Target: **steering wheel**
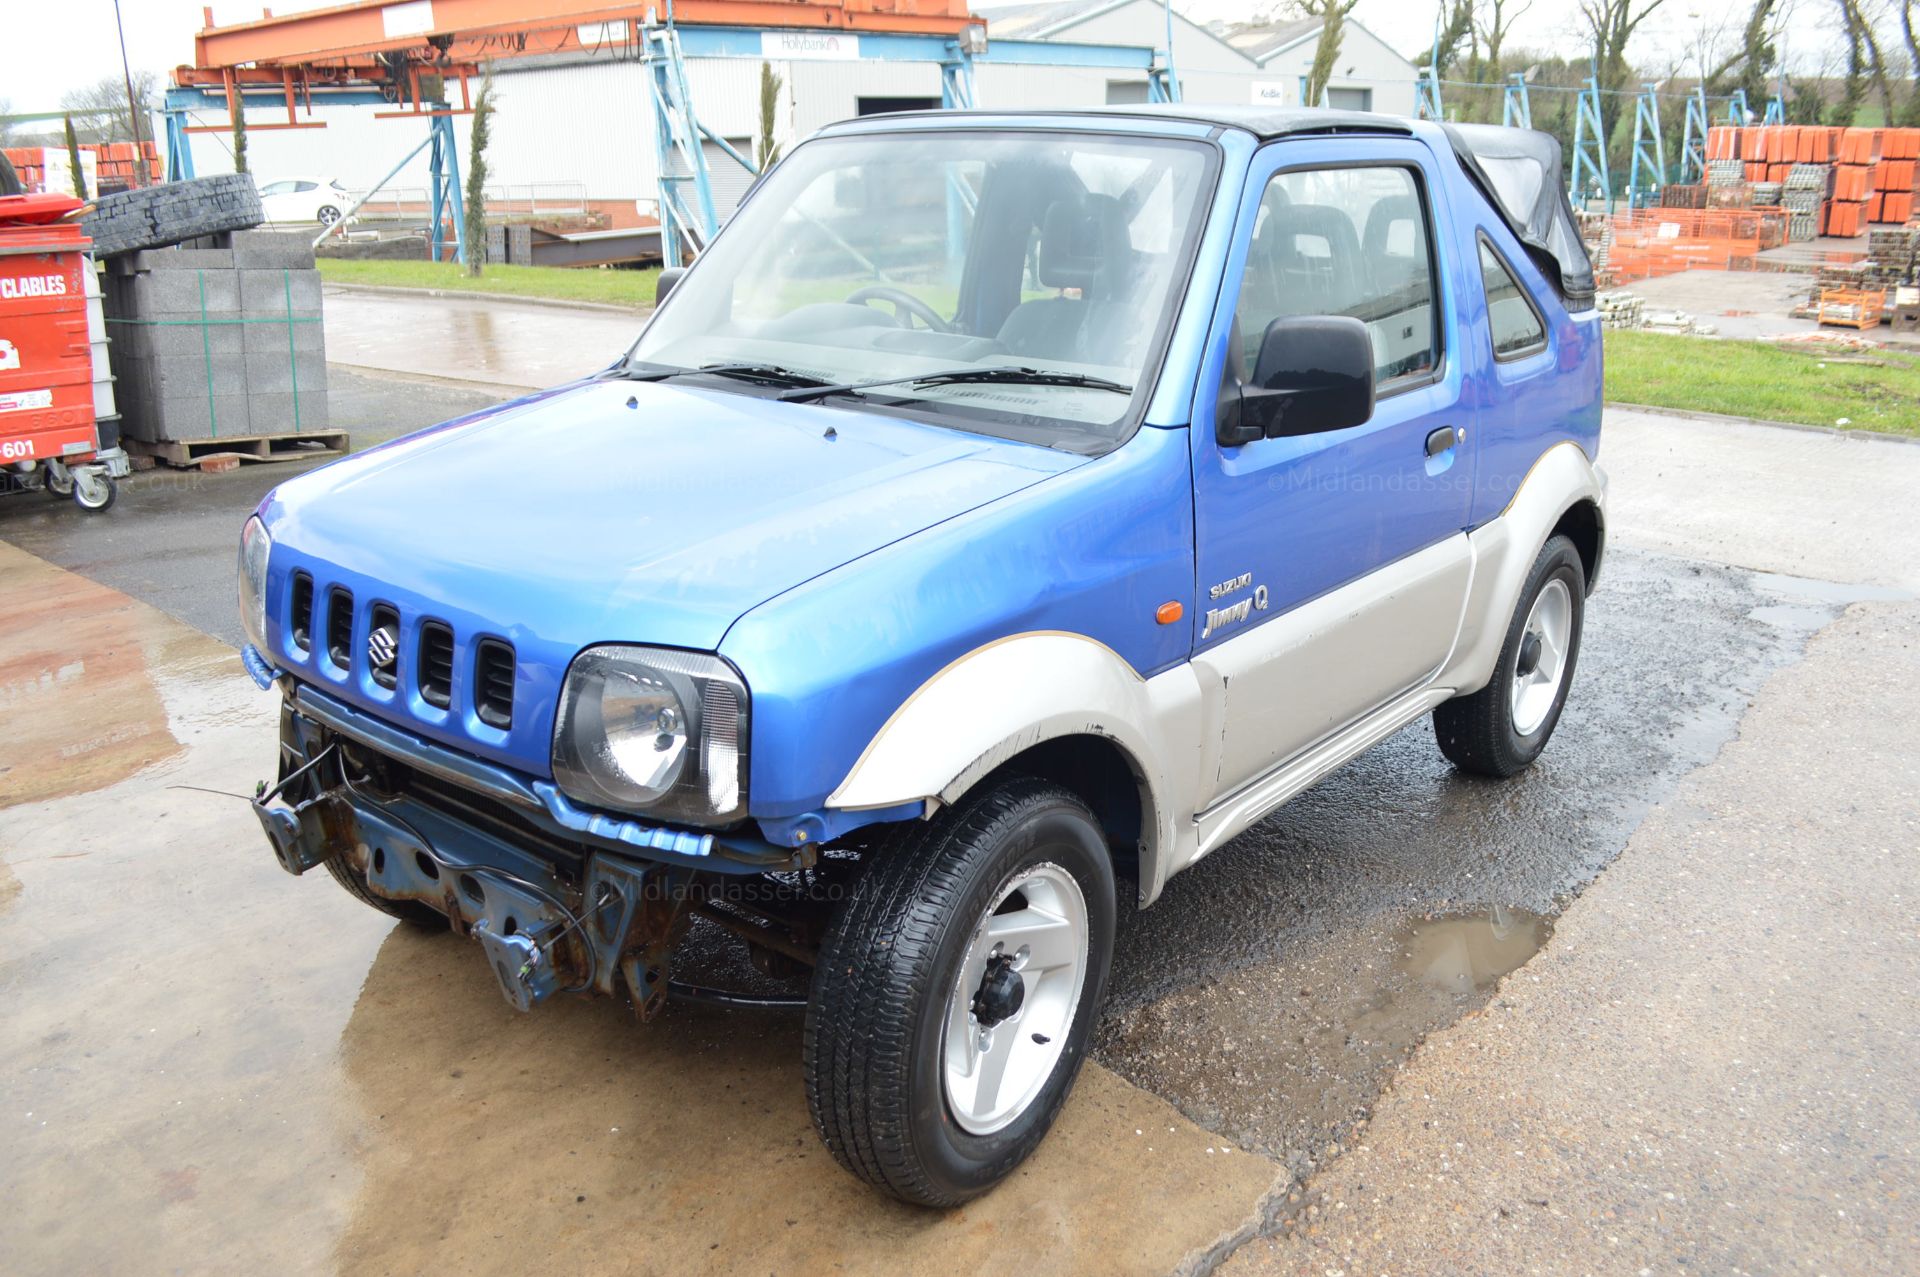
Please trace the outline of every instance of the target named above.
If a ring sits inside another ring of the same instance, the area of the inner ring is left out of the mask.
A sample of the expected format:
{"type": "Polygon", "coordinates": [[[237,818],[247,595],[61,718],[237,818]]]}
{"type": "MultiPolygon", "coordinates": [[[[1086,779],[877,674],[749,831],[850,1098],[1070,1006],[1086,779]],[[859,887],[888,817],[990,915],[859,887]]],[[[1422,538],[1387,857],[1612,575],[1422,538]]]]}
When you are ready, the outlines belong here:
{"type": "Polygon", "coordinates": [[[932,331],[943,333],[953,332],[950,323],[941,317],[928,303],[901,289],[882,285],[862,287],[843,299],[847,304],[862,304],[872,301],[886,301],[894,307],[896,321],[902,328],[911,328],[913,318],[918,318],[932,331]]]}

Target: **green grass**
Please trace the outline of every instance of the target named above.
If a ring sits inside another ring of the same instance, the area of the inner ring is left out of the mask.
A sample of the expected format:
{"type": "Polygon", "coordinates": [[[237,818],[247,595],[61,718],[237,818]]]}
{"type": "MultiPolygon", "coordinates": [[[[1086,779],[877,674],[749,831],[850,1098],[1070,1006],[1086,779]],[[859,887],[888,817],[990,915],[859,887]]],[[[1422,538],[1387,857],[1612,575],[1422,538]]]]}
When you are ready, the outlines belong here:
{"type": "Polygon", "coordinates": [[[318,265],[325,282],[430,290],[465,291],[644,307],[652,306],[658,269],[639,270],[502,265],[489,265],[479,277],[468,276],[463,268],[454,263],[319,258],[318,265]]]}
{"type": "Polygon", "coordinates": [[[1846,352],[1631,331],[1611,331],[1606,334],[1606,397],[1609,401],[1778,421],[1920,436],[1920,356],[1890,351],[1846,352]]]}

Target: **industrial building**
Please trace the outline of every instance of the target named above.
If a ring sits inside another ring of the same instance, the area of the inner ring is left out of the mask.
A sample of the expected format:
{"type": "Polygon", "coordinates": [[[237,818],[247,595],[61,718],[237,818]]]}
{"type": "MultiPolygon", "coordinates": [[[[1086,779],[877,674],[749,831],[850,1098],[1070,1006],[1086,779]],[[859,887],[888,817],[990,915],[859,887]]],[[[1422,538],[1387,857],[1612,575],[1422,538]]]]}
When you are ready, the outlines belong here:
{"type": "MultiPolygon", "coordinates": [[[[592,210],[616,227],[650,222],[657,213],[658,161],[648,75],[630,25],[611,22],[574,52],[501,61],[492,69],[497,106],[488,153],[490,208],[536,215],[592,210]]],[[[743,154],[752,154],[759,130],[759,82],[763,61],[781,80],[774,140],[787,147],[829,122],[858,115],[942,105],[941,64],[875,55],[861,34],[769,30],[759,33],[760,47],[718,58],[688,49],[685,77],[702,122],[743,154]]],[[[1114,65],[1035,66],[980,60],[974,65],[975,105],[1013,109],[1062,108],[1149,99],[1148,63],[1167,43],[1170,16],[1159,0],[1056,0],[975,10],[987,23],[988,44],[1001,40],[1054,42],[1132,50],[1114,65]]],[[[1171,14],[1173,67],[1185,101],[1299,105],[1318,30],[1317,21],[1210,29],[1171,14]]],[[[261,182],[300,174],[335,179],[350,190],[369,190],[421,137],[420,121],[386,118],[371,109],[317,102],[301,116],[328,127],[249,132],[249,168],[261,182]]],[[[1402,113],[1413,112],[1415,67],[1349,19],[1340,66],[1328,90],[1328,105],[1402,113]]],[[[712,141],[703,144],[717,210],[723,218],[752,180],[750,174],[712,141]]],[[[395,177],[372,206],[419,207],[427,201],[428,163],[423,154],[395,177]]],[[[223,130],[188,134],[196,173],[230,171],[231,139],[223,130]]],[[[277,99],[253,99],[246,108],[250,125],[286,118],[277,99]]],[[[195,123],[225,122],[223,105],[195,116],[195,123]]],[[[465,172],[466,129],[456,129],[465,172]]]]}

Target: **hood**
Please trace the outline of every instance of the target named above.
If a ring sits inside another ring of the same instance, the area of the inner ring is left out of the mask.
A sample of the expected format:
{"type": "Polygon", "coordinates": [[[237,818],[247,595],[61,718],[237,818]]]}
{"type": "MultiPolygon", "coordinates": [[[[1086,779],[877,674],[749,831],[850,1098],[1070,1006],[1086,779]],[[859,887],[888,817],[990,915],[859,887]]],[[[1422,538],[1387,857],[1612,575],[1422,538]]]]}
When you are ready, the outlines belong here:
{"type": "Polygon", "coordinates": [[[500,630],[571,650],[595,642],[625,640],[713,651],[734,619],[772,596],[885,545],[1085,462],[1073,454],[872,414],[659,384],[596,380],[418,433],[293,480],[277,490],[263,511],[277,546],[379,583],[414,605],[485,619],[500,630]]]}

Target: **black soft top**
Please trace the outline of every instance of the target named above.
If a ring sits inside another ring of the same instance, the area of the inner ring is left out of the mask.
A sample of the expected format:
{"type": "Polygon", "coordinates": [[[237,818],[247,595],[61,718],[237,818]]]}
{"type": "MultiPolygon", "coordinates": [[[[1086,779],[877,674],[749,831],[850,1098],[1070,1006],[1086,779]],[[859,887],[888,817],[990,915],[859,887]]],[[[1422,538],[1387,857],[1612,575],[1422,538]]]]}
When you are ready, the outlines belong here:
{"type": "Polygon", "coordinates": [[[1566,193],[1561,185],[1562,153],[1557,140],[1547,133],[1492,125],[1450,123],[1441,125],[1462,165],[1555,286],[1570,310],[1582,310],[1594,304],[1595,283],[1591,262],[1575,225],[1566,193]]]}

